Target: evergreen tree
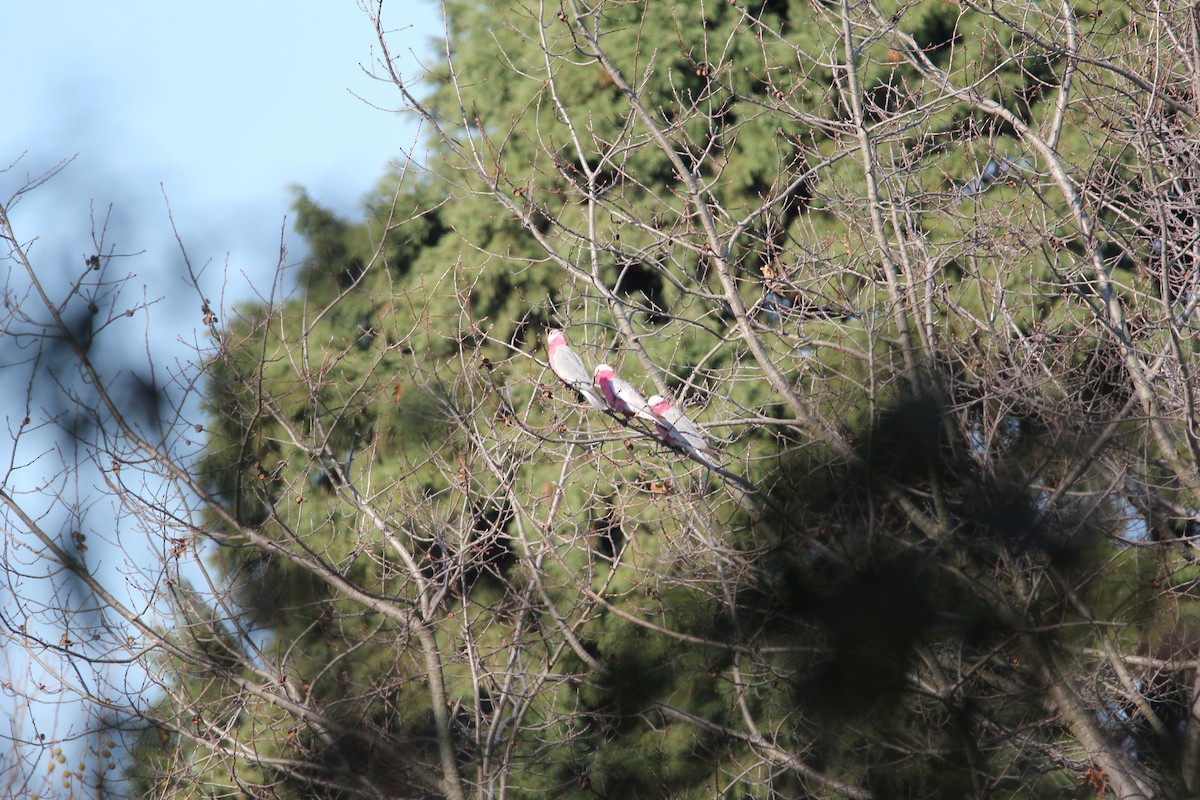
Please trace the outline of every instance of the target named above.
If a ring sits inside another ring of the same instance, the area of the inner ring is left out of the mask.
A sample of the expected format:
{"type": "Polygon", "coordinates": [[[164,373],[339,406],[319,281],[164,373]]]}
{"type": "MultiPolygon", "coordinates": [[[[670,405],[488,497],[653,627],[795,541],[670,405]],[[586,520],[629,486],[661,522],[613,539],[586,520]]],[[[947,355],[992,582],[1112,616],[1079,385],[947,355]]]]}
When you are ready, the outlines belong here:
{"type": "MultiPolygon", "coordinates": [[[[1179,209],[1185,187],[1157,182],[1158,153],[1112,123],[1120,109],[1139,108],[1129,76],[1146,75],[1144,20],[1128,5],[1102,2],[1071,10],[1015,0],[985,10],[930,3],[607,3],[540,7],[448,1],[449,43],[429,98],[409,96],[436,131],[429,174],[384,177],[357,224],[339,219],[299,192],[294,209],[310,253],[293,300],[239,310],[208,369],[205,533],[216,538],[214,587],[175,586],[180,613],[161,664],[167,689],[130,771],[141,794],[588,797],[902,797],[1183,796],[1197,786],[1197,731],[1187,670],[1172,665],[1195,630],[1187,517],[1200,499],[1189,417],[1160,376],[1190,387],[1189,276],[1174,280],[1190,210],[1150,217],[1134,208],[1179,209]],[[720,443],[727,475],[667,451],[650,428],[592,413],[544,367],[546,327],[563,326],[588,364],[609,363],[642,389],[670,395],[720,443]]],[[[1184,62],[1159,61],[1168,103],[1194,104],[1184,62]]],[[[1168,120],[1179,108],[1143,107],[1168,120]]]]}

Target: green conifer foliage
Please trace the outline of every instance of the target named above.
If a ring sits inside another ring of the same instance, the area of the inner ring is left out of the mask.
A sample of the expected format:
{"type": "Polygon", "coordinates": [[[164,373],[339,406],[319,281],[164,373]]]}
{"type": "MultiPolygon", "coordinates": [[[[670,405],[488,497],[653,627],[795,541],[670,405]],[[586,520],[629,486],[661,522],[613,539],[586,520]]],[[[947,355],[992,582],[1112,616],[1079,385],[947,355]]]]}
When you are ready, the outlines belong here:
{"type": "MultiPolygon", "coordinates": [[[[209,369],[204,486],[218,502],[203,525],[221,540],[211,559],[226,594],[183,588],[175,635],[203,658],[161,661],[171,678],[132,770],[143,794],[495,797],[1066,797],[1194,785],[1186,736],[1166,723],[1182,714],[1187,675],[1166,664],[1197,627],[1190,594],[1195,571],[1180,521],[1200,500],[1188,417],[1144,375],[1194,357],[1151,263],[1195,218],[1134,212],[1158,189],[1131,130],[1111,131],[1145,50],[1144,16],[1118,4],[958,3],[490,3],[448,0],[449,61],[435,69],[428,96],[408,96],[433,127],[428,173],[386,175],[365,202],[365,221],[341,220],[298,190],[295,221],[310,251],[293,297],[238,310],[209,369]],[[546,366],[545,335],[561,326],[589,367],[606,361],[645,393],[669,393],[720,447],[720,472],[666,448],[651,426],[590,411],[546,366]],[[1131,677],[1132,654],[1159,666],[1152,676],[1131,677]]],[[[1170,64],[1164,81],[1186,101],[1187,66],[1170,64]]]]}

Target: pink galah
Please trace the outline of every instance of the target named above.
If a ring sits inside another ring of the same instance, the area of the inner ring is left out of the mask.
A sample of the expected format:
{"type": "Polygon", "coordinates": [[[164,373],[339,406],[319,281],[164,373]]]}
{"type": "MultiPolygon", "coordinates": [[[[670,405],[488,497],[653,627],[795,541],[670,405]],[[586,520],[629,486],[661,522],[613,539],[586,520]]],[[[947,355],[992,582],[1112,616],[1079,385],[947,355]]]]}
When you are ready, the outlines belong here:
{"type": "Polygon", "coordinates": [[[564,332],[558,329],[549,329],[548,334],[548,360],[551,368],[558,378],[583,397],[594,409],[602,411],[606,408],[605,402],[595,388],[592,377],[580,357],[568,344],[564,332]]]}
{"type": "Polygon", "coordinates": [[[652,412],[645,397],[626,381],[621,378],[605,363],[596,368],[594,383],[599,387],[604,398],[611,409],[628,417],[638,417],[657,425],[663,421],[652,412]]]}
{"type": "Polygon", "coordinates": [[[648,400],[651,410],[662,418],[665,424],[659,423],[656,428],[660,436],[669,446],[710,459],[717,455],[696,425],[678,409],[672,406],[669,401],[659,395],[654,395],[648,400]]]}

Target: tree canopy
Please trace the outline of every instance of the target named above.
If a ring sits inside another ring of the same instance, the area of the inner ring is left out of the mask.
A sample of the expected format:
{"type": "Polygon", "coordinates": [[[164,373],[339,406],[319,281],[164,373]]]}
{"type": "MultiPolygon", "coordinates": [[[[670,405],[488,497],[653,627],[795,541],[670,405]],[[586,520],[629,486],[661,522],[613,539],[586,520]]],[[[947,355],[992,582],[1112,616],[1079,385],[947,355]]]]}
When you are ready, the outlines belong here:
{"type": "MultiPolygon", "coordinates": [[[[793,2],[525,4],[446,0],[446,58],[421,79],[395,73],[388,39],[403,10],[384,2],[366,11],[378,34],[376,71],[430,132],[425,160],[397,165],[365,199],[363,220],[343,220],[298,188],[294,223],[309,247],[293,295],[205,316],[210,339],[192,384],[203,400],[203,451],[192,461],[116,425],[123,461],[178,489],[174,506],[126,482],[111,489],[139,520],[155,520],[178,543],[152,602],[170,616],[105,632],[149,668],[158,699],[119,711],[137,739],[126,778],[137,796],[857,798],[1192,797],[1200,786],[1195,539],[1200,503],[1200,447],[1195,430],[1197,20],[1184,4],[793,2]],[[641,391],[670,398],[717,448],[716,465],[674,450],[654,425],[592,410],[548,368],[545,336],[560,327],[589,368],[605,362],[641,391]]],[[[108,606],[85,566],[47,545],[108,606]]],[[[9,494],[7,512],[38,533],[9,494]]]]}

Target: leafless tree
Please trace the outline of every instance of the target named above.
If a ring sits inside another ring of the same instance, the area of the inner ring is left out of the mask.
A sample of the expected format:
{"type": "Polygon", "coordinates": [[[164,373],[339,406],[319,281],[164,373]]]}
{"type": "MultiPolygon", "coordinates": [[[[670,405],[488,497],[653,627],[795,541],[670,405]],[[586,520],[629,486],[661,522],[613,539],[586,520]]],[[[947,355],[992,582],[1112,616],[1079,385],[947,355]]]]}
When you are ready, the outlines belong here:
{"type": "Polygon", "coordinates": [[[19,757],[0,765],[13,795],[43,771],[80,792],[108,781],[113,737],[138,735],[130,786],[151,795],[355,794],[374,797],[647,796],[877,797],[1190,796],[1200,785],[1200,677],[1195,596],[1200,450],[1195,428],[1198,227],[1195,128],[1200,36],[1191,6],[1005,2],[948,12],[870,2],[664,7],[572,1],[500,7],[484,26],[469,3],[449,7],[446,58],[432,92],[393,70],[388,3],[364,8],[377,33],[376,73],[437,140],[424,174],[397,173],[393,196],[375,204],[361,253],[315,252],[292,294],[286,268],[260,305],[226,308],[193,288],[190,357],[116,368],[104,355],[155,307],[123,276],[102,228],[65,290],[54,290],[9,211],[40,179],[22,185],[0,209],[9,272],[1,346],[27,388],[7,419],[13,441],[2,483],[6,585],[6,693],[21,713],[52,695],[89,703],[96,769],[58,767],[62,742],[39,739],[35,712],[5,732],[19,757]],[[670,449],[656,426],[590,410],[550,373],[540,339],[547,325],[564,326],[578,352],[683,407],[721,451],[717,464],[670,449]]]}

